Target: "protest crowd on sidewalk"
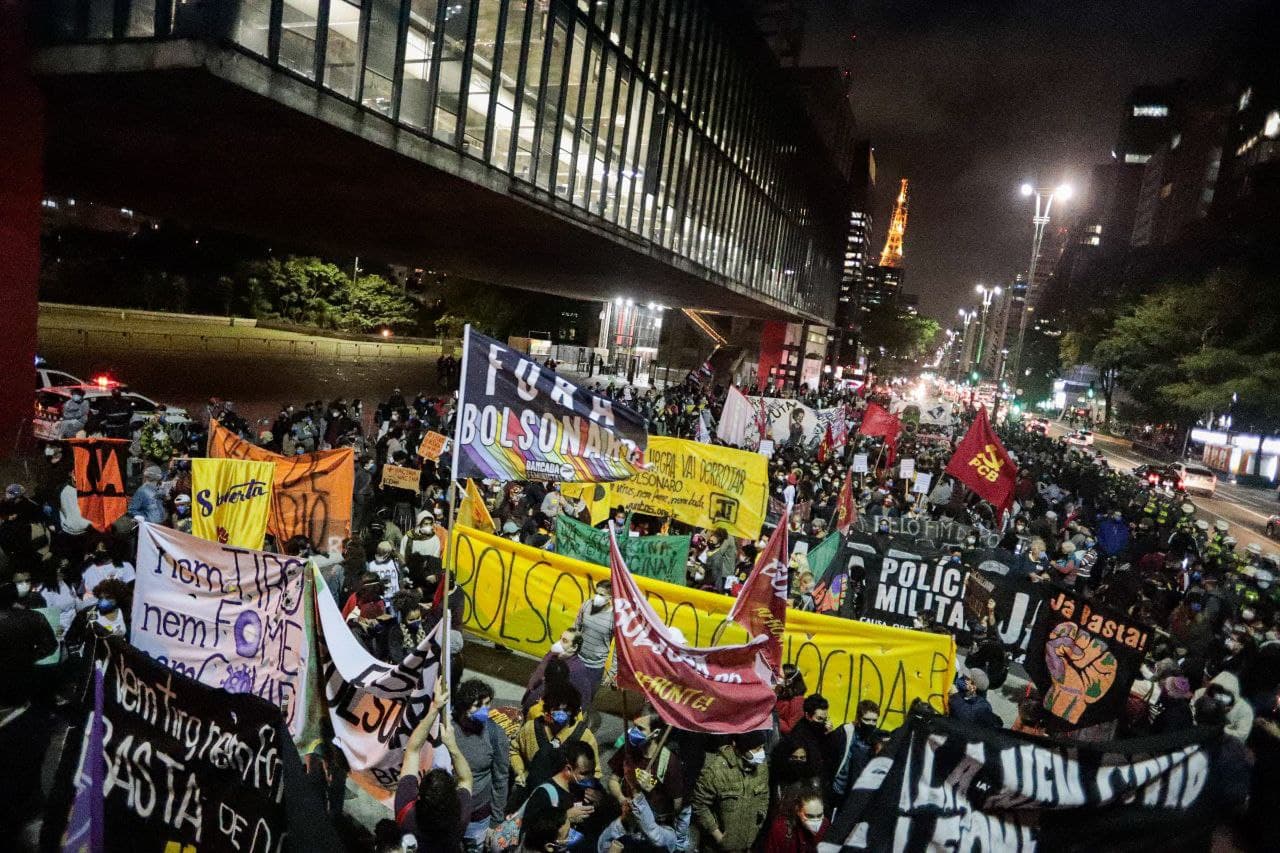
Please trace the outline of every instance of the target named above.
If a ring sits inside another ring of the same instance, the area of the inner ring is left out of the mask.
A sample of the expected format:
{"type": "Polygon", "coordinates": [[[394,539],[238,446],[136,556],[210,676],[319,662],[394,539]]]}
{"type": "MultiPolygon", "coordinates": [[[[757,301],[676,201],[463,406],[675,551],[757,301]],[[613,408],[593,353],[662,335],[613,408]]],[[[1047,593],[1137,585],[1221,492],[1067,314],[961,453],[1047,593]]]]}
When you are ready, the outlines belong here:
{"type": "Polygon", "coordinates": [[[464,357],[439,366],[450,387],[390,395],[367,411],[359,400],[285,404],[272,421],[248,424],[228,401],[211,400],[199,429],[174,439],[157,420],[124,435],[90,411],[78,431],[46,445],[28,483],[10,484],[0,505],[0,756],[0,838],[36,838],[41,849],[456,851],[818,851],[939,847],[1276,850],[1280,778],[1280,555],[1237,546],[1229,526],[1101,459],[929,383],[869,383],[794,392],[726,386],[699,372],[661,390],[575,379],[470,332],[464,357]],[[532,674],[521,702],[507,706],[469,659],[479,644],[529,659],[532,674]],[[370,826],[346,814],[347,789],[356,785],[386,804],[384,818],[370,826]],[[623,736],[600,736],[602,708],[622,707],[623,736]]]}

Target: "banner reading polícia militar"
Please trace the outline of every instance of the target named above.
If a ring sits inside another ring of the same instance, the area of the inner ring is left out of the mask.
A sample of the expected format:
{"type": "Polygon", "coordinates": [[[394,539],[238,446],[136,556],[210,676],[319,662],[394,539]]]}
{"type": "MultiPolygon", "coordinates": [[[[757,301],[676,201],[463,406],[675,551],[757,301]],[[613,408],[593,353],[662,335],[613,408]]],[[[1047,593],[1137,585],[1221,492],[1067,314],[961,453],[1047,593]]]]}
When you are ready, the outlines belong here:
{"type": "Polygon", "coordinates": [[[453,454],[453,477],[580,482],[603,482],[630,478],[641,468],[647,443],[645,419],[632,409],[592,393],[499,342],[475,332],[468,325],[464,338],[463,372],[453,454]]]}

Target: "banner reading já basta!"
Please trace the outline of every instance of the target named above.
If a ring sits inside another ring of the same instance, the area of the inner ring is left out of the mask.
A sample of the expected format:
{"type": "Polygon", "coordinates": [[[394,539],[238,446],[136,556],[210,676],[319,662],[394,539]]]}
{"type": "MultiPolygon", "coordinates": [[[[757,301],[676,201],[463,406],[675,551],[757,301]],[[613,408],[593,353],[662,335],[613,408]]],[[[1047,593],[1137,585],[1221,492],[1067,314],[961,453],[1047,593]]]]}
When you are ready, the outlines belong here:
{"type": "Polygon", "coordinates": [[[252,693],[280,708],[293,734],[301,733],[309,681],[306,677],[310,643],[306,624],[305,595],[306,567],[303,559],[223,545],[145,522],[139,526],[136,583],[133,599],[131,643],[169,668],[208,685],[234,693],[252,693]]]}
{"type": "Polygon", "coordinates": [[[629,478],[637,472],[647,440],[644,417],[624,405],[581,388],[573,382],[495,340],[479,334],[468,326],[465,333],[462,379],[453,463],[455,479],[469,477],[508,480],[540,480],[574,482],[601,482],[629,478]]]}
{"type": "Polygon", "coordinates": [[[854,851],[909,851],[976,850],[1021,853],[1048,851],[1209,849],[1209,839],[1219,818],[1226,817],[1224,790],[1223,763],[1216,760],[1222,732],[1196,727],[1170,734],[1096,744],[1076,741],[1064,742],[983,728],[926,712],[912,715],[877,757],[871,759],[838,810],[821,849],[846,853],[854,851]]]}
{"type": "Polygon", "coordinates": [[[195,458],[191,460],[192,534],[209,541],[242,548],[261,549],[264,543],[270,507],[270,494],[275,465],[271,462],[230,459],[195,458]]]}
{"type": "Polygon", "coordinates": [[[255,696],[230,694],[182,676],[122,642],[113,640],[97,643],[97,661],[105,666],[102,715],[103,801],[101,836],[105,850],[191,850],[239,853],[248,850],[276,851],[283,849],[288,823],[285,802],[285,750],[294,750],[275,707],[255,696]]]}
{"type": "Polygon", "coordinates": [[[670,516],[684,523],[703,528],[725,528],[731,535],[755,540],[759,537],[765,518],[768,494],[768,459],[757,453],[668,437],[650,436],[645,459],[648,467],[631,479],[584,490],[584,497],[593,501],[592,519],[621,504],[626,510],[658,516],[670,516]]]}
{"type": "MultiPolygon", "coordinates": [[[[656,535],[652,536],[624,536],[618,543],[628,567],[636,575],[678,584],[684,582],[692,535],[656,535]]],[[[569,558],[608,567],[609,555],[609,537],[607,531],[597,529],[562,514],[556,520],[556,552],[569,558]]]]}
{"type": "Polygon", "coordinates": [[[208,442],[209,457],[217,458],[245,459],[275,463],[268,530],[281,546],[296,535],[304,536],[316,549],[338,554],[343,540],[350,536],[354,482],[354,449],[340,448],[290,457],[279,455],[244,440],[211,420],[208,442]]]}
{"type": "Polygon", "coordinates": [[[122,439],[73,439],[66,442],[72,451],[74,480],[80,512],[98,531],[106,531],[114,521],[126,512],[129,499],[125,491],[123,464],[128,455],[129,441],[122,439]]]}
{"type": "Polygon", "coordinates": [[[1085,727],[1116,719],[1122,711],[1152,635],[1152,630],[1119,612],[1059,587],[1051,587],[1046,591],[1040,617],[1032,633],[1025,664],[1029,677],[1042,692],[1044,709],[1069,727],[1085,727]]]}
{"type": "MultiPolygon", "coordinates": [[[[955,671],[955,640],[949,636],[863,623],[854,620],[790,610],[783,639],[783,663],[794,663],[803,674],[810,692],[820,693],[830,701],[830,717],[838,724],[854,717],[858,701],[869,698],[881,705],[881,727],[892,728],[902,723],[913,700],[922,699],[942,711],[955,671]]],[[[591,596],[595,582],[609,578],[608,569],[468,529],[457,528],[452,532],[458,586],[465,594],[464,625],[471,632],[539,658],[571,623],[584,601],[591,596]]],[[[745,642],[749,639],[741,626],[725,621],[733,602],[731,597],[639,577],[634,580],[664,623],[680,630],[693,648],[745,642]]]]}

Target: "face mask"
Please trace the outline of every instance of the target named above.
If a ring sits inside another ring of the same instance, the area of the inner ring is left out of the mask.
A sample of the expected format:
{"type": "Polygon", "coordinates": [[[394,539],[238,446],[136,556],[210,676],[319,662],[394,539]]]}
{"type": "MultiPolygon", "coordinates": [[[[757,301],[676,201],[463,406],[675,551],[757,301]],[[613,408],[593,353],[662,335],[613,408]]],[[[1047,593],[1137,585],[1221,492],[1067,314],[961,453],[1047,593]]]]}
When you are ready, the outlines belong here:
{"type": "Polygon", "coordinates": [[[976,542],[976,538],[972,537],[968,537],[966,540],[966,545],[973,546],[976,542]]]}
{"type": "Polygon", "coordinates": [[[649,739],[649,735],[638,728],[632,725],[627,732],[627,737],[628,743],[634,747],[640,747],[646,744],[649,739]]]}
{"type": "Polygon", "coordinates": [[[583,837],[582,833],[571,827],[568,835],[564,844],[564,849],[566,850],[580,842],[583,837]]]}
{"type": "Polygon", "coordinates": [[[816,835],[821,829],[823,822],[822,818],[815,819],[809,818],[805,818],[804,823],[805,827],[812,833],[816,835]]]}
{"type": "Polygon", "coordinates": [[[593,605],[597,607],[603,607],[607,602],[607,596],[597,593],[592,598],[593,605]]]}
{"type": "Polygon", "coordinates": [[[31,584],[27,582],[20,582],[15,584],[17,593],[19,597],[24,597],[31,591],[31,584]]]}
{"type": "Polygon", "coordinates": [[[563,726],[567,724],[570,718],[568,711],[562,709],[558,709],[551,712],[550,716],[554,724],[558,726],[563,726]]]}
{"type": "Polygon", "coordinates": [[[176,508],[177,515],[180,517],[185,517],[189,515],[190,509],[189,505],[185,504],[178,504],[176,508]]]}
{"type": "Polygon", "coordinates": [[[558,656],[562,656],[565,650],[563,644],[559,640],[550,647],[550,651],[554,654],[558,656]]]}
{"type": "MultiPolygon", "coordinates": [[[[1241,619],[1246,622],[1252,622],[1256,615],[1254,611],[1249,609],[1241,610],[1241,619]]],[[[21,595],[22,586],[23,585],[19,584],[19,590],[21,595]]]]}
{"type": "Polygon", "coordinates": [[[421,628],[422,622],[419,618],[419,620],[412,620],[406,623],[408,630],[416,632],[421,628]]]}
{"type": "Polygon", "coordinates": [[[746,758],[750,764],[757,766],[762,765],[766,759],[766,754],[764,748],[759,748],[747,754],[746,758]]]}
{"type": "Polygon", "coordinates": [[[486,707],[481,708],[470,712],[469,716],[472,721],[482,724],[490,719],[490,708],[486,707]]]}
{"type": "Polygon", "coordinates": [[[115,601],[110,599],[103,599],[98,601],[97,606],[98,613],[106,614],[114,611],[117,609],[117,605],[115,601]]]}

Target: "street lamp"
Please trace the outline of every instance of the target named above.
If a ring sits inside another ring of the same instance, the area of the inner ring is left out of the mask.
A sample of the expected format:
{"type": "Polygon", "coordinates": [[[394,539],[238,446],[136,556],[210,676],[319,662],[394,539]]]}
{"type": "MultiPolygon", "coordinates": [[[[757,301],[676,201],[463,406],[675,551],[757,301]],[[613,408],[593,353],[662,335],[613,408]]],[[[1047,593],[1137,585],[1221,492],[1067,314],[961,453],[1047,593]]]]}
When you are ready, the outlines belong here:
{"type": "Polygon", "coordinates": [[[1027,280],[1027,289],[1021,313],[1017,343],[1013,355],[1013,371],[1015,391],[1021,380],[1021,360],[1029,314],[1035,309],[1032,303],[1032,292],[1035,286],[1036,275],[1044,232],[1049,222],[1052,204],[1055,199],[1066,201],[1073,195],[1073,188],[1068,184],[1064,183],[1055,188],[1037,188],[1029,183],[1023,183],[1020,188],[1021,196],[1035,198],[1035,206],[1033,218],[1033,242],[1027,280]]]}
{"type": "Polygon", "coordinates": [[[982,363],[985,340],[985,332],[987,325],[989,308],[994,298],[1002,293],[1002,289],[998,286],[990,288],[978,283],[974,291],[980,295],[982,302],[982,315],[977,352],[974,368],[980,372],[982,368],[982,363]]]}
{"type": "Polygon", "coordinates": [[[972,322],[977,315],[976,310],[971,309],[967,310],[962,308],[958,312],[958,316],[963,320],[963,336],[961,350],[961,357],[958,364],[957,379],[963,379],[971,360],[971,351],[972,337],[971,330],[972,322]]]}

